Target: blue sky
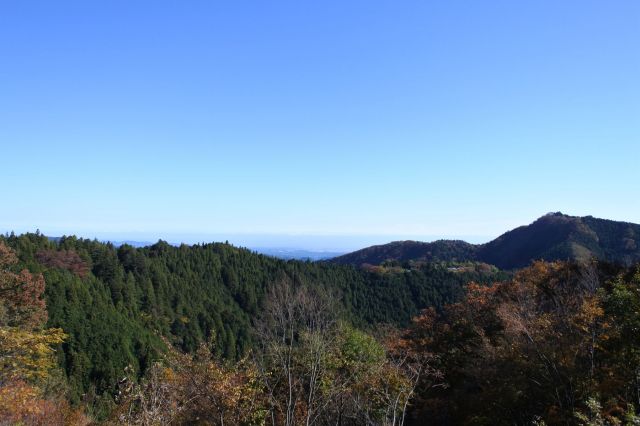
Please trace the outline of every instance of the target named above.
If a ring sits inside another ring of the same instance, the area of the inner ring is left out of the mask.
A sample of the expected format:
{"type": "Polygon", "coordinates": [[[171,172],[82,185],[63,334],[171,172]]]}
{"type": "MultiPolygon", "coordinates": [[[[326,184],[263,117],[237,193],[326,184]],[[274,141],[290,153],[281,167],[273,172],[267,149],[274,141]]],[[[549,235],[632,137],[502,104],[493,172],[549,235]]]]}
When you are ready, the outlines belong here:
{"type": "Polygon", "coordinates": [[[640,7],[639,1],[320,1],[46,1],[10,0],[0,3],[0,146],[3,201],[0,211],[0,231],[41,229],[44,233],[154,240],[159,237],[192,241],[224,236],[260,236],[265,243],[287,234],[321,241],[328,250],[396,238],[464,237],[481,241],[551,211],[640,222],[640,7]]]}

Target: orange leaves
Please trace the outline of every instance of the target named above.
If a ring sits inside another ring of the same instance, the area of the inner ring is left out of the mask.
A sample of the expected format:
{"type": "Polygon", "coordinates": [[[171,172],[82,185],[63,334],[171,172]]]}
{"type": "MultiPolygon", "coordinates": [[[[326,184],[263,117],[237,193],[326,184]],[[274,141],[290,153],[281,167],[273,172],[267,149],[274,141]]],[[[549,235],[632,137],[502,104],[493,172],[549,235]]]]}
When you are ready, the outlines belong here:
{"type": "Polygon", "coordinates": [[[14,252],[8,246],[2,242],[0,242],[0,269],[3,269],[9,266],[14,264],[18,261],[16,256],[14,252]]]}
{"type": "Polygon", "coordinates": [[[439,319],[434,308],[426,308],[418,316],[413,318],[411,327],[401,335],[387,343],[387,346],[392,353],[398,349],[419,353],[424,353],[432,349],[431,346],[433,342],[436,327],[439,319]]]}
{"type": "Polygon", "coordinates": [[[48,399],[43,395],[41,390],[23,381],[16,380],[4,383],[0,388],[0,424],[41,425],[57,426],[68,425],[79,426],[89,424],[88,419],[78,410],[72,409],[66,401],[58,399],[48,399]]]}
{"type": "MultiPolygon", "coordinates": [[[[625,287],[602,283],[603,270],[593,263],[580,264],[557,262],[552,263],[537,262],[515,274],[514,279],[487,286],[470,283],[463,301],[447,306],[439,315],[427,312],[414,319],[412,327],[405,337],[419,349],[435,355],[436,366],[442,370],[449,387],[426,390],[423,404],[428,419],[442,417],[444,423],[465,423],[475,419],[508,418],[514,423],[527,422],[531,419],[542,418],[550,423],[569,423],[574,419],[575,409],[592,395],[605,392],[615,401],[627,379],[636,384],[638,370],[629,372],[633,368],[612,368],[611,346],[629,345],[636,337],[640,322],[634,300],[640,300],[636,293],[638,285],[625,287]],[[620,317],[615,324],[612,309],[620,317]],[[618,371],[628,374],[626,380],[618,371]]],[[[618,401],[629,400],[625,396],[618,401]]]]}
{"type": "Polygon", "coordinates": [[[466,293],[465,304],[470,305],[476,308],[481,308],[485,306],[492,301],[496,293],[501,287],[499,283],[488,286],[471,282],[466,287],[466,293]]]}
{"type": "Polygon", "coordinates": [[[40,390],[22,381],[11,381],[0,388],[0,419],[5,422],[9,421],[14,422],[18,422],[21,418],[40,414],[40,407],[33,402],[40,398],[40,390]]]}
{"type": "MultiPolygon", "coordinates": [[[[44,414],[52,411],[51,402],[42,399],[39,389],[20,381],[14,381],[6,384],[0,388],[0,422],[14,424],[44,424],[44,414]]],[[[49,418],[50,424],[62,424],[62,421],[56,422],[54,418],[49,418]]]]}
{"type": "Polygon", "coordinates": [[[604,318],[605,312],[603,307],[601,298],[597,296],[589,296],[584,299],[572,319],[574,325],[584,332],[590,332],[596,323],[602,322],[604,318]]]}

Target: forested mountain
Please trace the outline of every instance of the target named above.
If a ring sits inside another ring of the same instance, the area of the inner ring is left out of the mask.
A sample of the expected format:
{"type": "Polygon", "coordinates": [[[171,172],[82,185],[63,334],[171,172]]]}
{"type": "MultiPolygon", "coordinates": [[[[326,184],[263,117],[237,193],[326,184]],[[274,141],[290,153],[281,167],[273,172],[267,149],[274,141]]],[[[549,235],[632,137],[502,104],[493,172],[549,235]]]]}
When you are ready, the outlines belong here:
{"type": "Polygon", "coordinates": [[[136,248],[125,244],[118,247],[108,243],[70,237],[51,240],[39,234],[0,237],[16,253],[19,260],[16,270],[26,268],[33,273],[42,273],[46,284],[45,292],[49,327],[60,327],[69,336],[59,352],[59,360],[69,379],[74,401],[88,392],[114,393],[119,378],[128,365],[139,373],[145,370],[165,347],[162,337],[183,351],[193,352],[204,342],[214,339],[216,356],[236,361],[255,344],[250,329],[253,321],[261,310],[267,289],[284,279],[322,290],[336,298],[342,318],[359,327],[366,328],[382,323],[404,326],[424,307],[431,306],[438,308],[460,298],[464,283],[472,279],[489,281],[494,275],[486,272],[454,273],[439,265],[420,265],[409,268],[382,268],[373,272],[349,266],[278,259],[220,243],[174,246],[162,241],[148,247],[136,248]]]}
{"type": "Polygon", "coordinates": [[[529,225],[516,228],[485,244],[475,245],[460,241],[441,240],[429,243],[413,241],[401,241],[367,248],[331,259],[332,263],[357,265],[366,264],[376,265],[388,260],[413,261],[477,261],[492,264],[504,269],[511,269],[523,267],[535,260],[584,260],[593,258],[626,265],[630,265],[640,260],[640,225],[636,224],[595,218],[591,216],[581,217],[570,216],[559,213],[552,213],[544,216],[529,225]]]}
{"type": "Polygon", "coordinates": [[[638,382],[640,305],[640,269],[598,262],[537,262],[510,275],[484,263],[389,261],[360,268],[324,263],[285,261],[219,243],[175,247],[161,241],[144,249],[66,237],[53,242],[38,233],[0,238],[0,424],[49,425],[125,424],[352,425],[496,424],[639,425],[640,386],[638,382]]]}
{"type": "Polygon", "coordinates": [[[394,260],[402,262],[411,260],[418,261],[458,261],[463,262],[477,259],[478,246],[459,240],[440,240],[432,242],[423,242],[407,240],[408,241],[397,241],[386,244],[373,246],[330,259],[329,262],[339,264],[363,265],[361,264],[377,265],[389,260],[394,260]]]}

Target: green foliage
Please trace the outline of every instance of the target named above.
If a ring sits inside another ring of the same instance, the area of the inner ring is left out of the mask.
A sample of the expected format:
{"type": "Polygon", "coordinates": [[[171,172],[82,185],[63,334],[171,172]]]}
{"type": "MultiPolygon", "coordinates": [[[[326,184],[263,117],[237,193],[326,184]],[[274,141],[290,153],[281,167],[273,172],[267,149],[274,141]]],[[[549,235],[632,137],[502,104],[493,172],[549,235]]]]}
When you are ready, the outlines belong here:
{"type": "MultiPolygon", "coordinates": [[[[207,396],[181,415],[185,424],[209,415],[212,395],[219,410],[214,423],[249,411],[233,409],[250,388],[252,396],[244,401],[261,422],[268,411],[276,419],[342,419],[349,424],[374,423],[402,417],[422,425],[425,420],[450,424],[550,424],[637,425],[640,387],[640,271],[599,263],[536,262],[530,267],[508,275],[482,262],[392,260],[364,268],[321,262],[284,261],[220,243],[175,247],[161,241],[144,249],[66,237],[53,242],[38,233],[0,238],[0,297],[1,380],[9,380],[2,390],[6,394],[5,417],[26,418],[30,405],[39,404],[39,417],[56,404],[31,383],[42,382],[56,362],[64,371],[70,390],[64,397],[83,404],[96,421],[109,417],[114,405],[113,397],[124,383],[137,386],[134,406],[145,415],[172,415],[173,408],[150,404],[146,393],[165,392],[169,385],[177,407],[187,407],[180,399],[192,393],[207,396]],[[263,340],[282,319],[295,320],[283,339],[263,340]],[[282,372],[282,363],[246,363],[268,355],[277,360],[283,353],[290,362],[282,372]],[[179,359],[170,372],[156,368],[168,352],[179,359]],[[305,397],[290,405],[286,398],[290,387],[305,397]],[[207,350],[214,364],[196,353],[204,342],[212,342],[207,350]],[[9,376],[12,360],[20,360],[19,377],[9,376]],[[403,333],[392,332],[393,327],[410,327],[403,333]],[[280,378],[294,378],[289,388],[280,378]],[[385,336],[383,344],[371,335],[385,336]],[[19,396],[24,404],[11,403],[19,396]],[[263,321],[270,312],[273,322],[263,321]]],[[[60,418],[82,414],[67,407],[57,411],[60,418]]]]}
{"type": "Polygon", "coordinates": [[[385,351],[383,346],[370,335],[357,329],[346,325],[342,325],[339,335],[338,344],[341,355],[339,361],[346,366],[361,365],[373,365],[384,362],[385,356],[385,351]]]}
{"type": "Polygon", "coordinates": [[[78,401],[86,394],[114,393],[124,370],[130,365],[138,376],[157,360],[165,348],[160,336],[183,351],[192,352],[215,335],[214,354],[232,360],[242,358],[256,344],[251,332],[252,320],[261,311],[268,288],[284,276],[296,282],[336,294],[343,319],[359,327],[371,327],[379,322],[405,326],[424,306],[440,307],[457,299],[470,275],[451,272],[446,267],[427,264],[414,265],[410,269],[382,274],[349,266],[296,261],[284,261],[220,243],[176,247],[161,241],[149,247],[137,248],[126,245],[118,247],[93,240],[65,237],[52,241],[39,234],[26,234],[19,236],[11,235],[3,238],[17,253],[19,266],[44,275],[49,327],[62,328],[69,337],[58,353],[59,361],[68,376],[74,401],[78,401]]]}

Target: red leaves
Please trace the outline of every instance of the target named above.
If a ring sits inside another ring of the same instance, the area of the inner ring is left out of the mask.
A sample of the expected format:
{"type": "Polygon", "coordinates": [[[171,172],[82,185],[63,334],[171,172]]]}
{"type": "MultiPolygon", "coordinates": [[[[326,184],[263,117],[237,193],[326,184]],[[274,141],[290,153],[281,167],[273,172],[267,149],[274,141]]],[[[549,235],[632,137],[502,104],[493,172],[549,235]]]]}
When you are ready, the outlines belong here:
{"type": "Polygon", "coordinates": [[[46,305],[43,297],[45,282],[41,274],[33,274],[25,269],[19,272],[15,272],[16,257],[14,252],[0,241],[0,423],[40,425],[87,424],[86,419],[78,412],[71,409],[62,396],[51,399],[44,396],[44,389],[39,386],[49,377],[49,373],[56,365],[53,346],[62,343],[66,336],[60,329],[42,329],[47,319],[46,305]]]}
{"type": "Polygon", "coordinates": [[[90,269],[88,264],[73,250],[62,250],[58,251],[52,250],[42,250],[37,253],[37,258],[40,263],[51,268],[58,268],[67,270],[77,275],[82,278],[86,276],[90,269]]]}
{"type": "Polygon", "coordinates": [[[0,268],[3,268],[13,264],[17,263],[17,258],[12,250],[7,246],[4,243],[0,242],[0,268]]]}
{"type": "Polygon", "coordinates": [[[7,268],[17,261],[12,250],[0,242],[0,297],[5,313],[4,318],[0,318],[0,325],[20,326],[29,329],[37,328],[43,325],[47,319],[46,305],[43,296],[45,284],[42,274],[32,274],[26,270],[16,273],[7,268]]]}
{"type": "Polygon", "coordinates": [[[590,395],[602,392],[605,356],[601,348],[609,330],[604,303],[605,293],[595,265],[585,264],[535,262],[531,267],[519,271],[512,280],[486,285],[469,283],[464,300],[447,306],[439,315],[427,310],[416,318],[404,337],[415,350],[434,354],[436,366],[443,371],[449,388],[427,389],[422,393],[425,419],[442,414],[441,422],[464,423],[474,418],[497,418],[524,419],[542,416],[550,423],[567,422],[590,395]]]}

